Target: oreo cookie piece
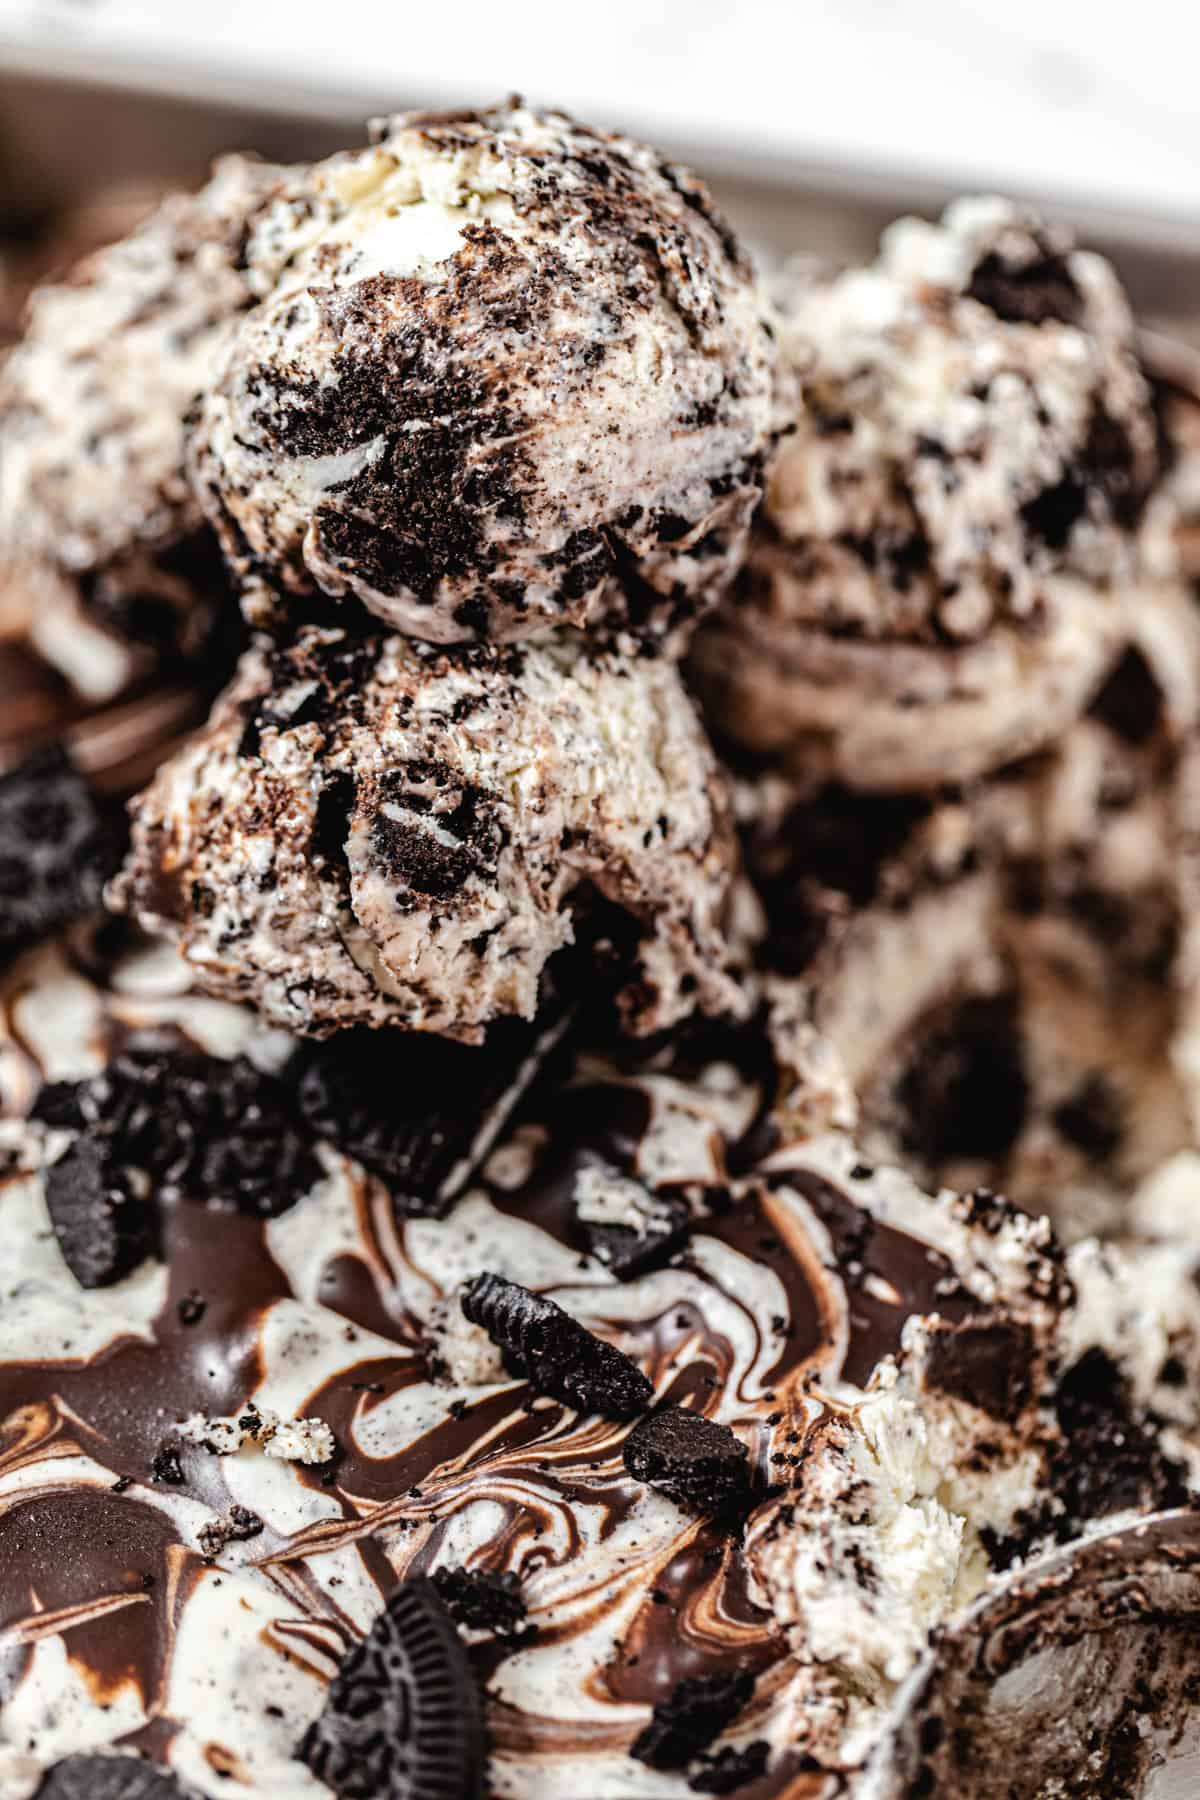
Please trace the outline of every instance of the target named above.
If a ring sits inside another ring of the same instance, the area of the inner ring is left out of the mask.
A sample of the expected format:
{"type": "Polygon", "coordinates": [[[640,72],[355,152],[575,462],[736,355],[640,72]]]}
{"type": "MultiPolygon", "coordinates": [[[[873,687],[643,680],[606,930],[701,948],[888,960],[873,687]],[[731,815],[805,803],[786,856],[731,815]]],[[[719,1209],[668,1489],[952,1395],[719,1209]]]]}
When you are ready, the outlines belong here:
{"type": "Polygon", "coordinates": [[[549,1395],[576,1409],[618,1419],[629,1419],[646,1410],[653,1401],[653,1388],[647,1377],[627,1355],[592,1335],[556,1303],[494,1273],[481,1273],[466,1285],[460,1302],[466,1319],[481,1326],[504,1353],[507,1367],[528,1379],[538,1393],[549,1395]]]}
{"type": "Polygon", "coordinates": [[[115,874],[121,860],[123,837],[116,815],[103,807],[61,747],[39,751],[0,779],[0,955],[8,954],[100,907],[106,880],[115,874]]]}
{"type": "Polygon", "coordinates": [[[753,1488],[747,1448],[729,1427],[680,1406],[668,1406],[641,1420],[626,1440],[623,1453],[625,1466],[631,1476],[661,1490],[687,1511],[717,1513],[748,1500],[753,1488]]]}
{"type": "Polygon", "coordinates": [[[84,1288],[93,1289],[115,1284],[156,1249],[155,1218],[146,1187],[122,1162],[115,1144],[104,1136],[82,1137],[45,1171],[45,1202],[62,1255],[75,1279],[84,1288]]]}
{"type": "Polygon", "coordinates": [[[342,1800],[482,1800],[487,1754],[481,1693],[458,1633],[432,1582],[418,1578],[399,1587],[365,1639],[349,1650],[332,1682],[323,1711],[308,1728],[296,1755],[342,1800]]]}
{"type": "Polygon", "coordinates": [[[526,1616],[526,1608],[517,1576],[510,1572],[496,1573],[454,1567],[438,1569],[432,1578],[439,1596],[456,1623],[472,1629],[488,1631],[500,1639],[512,1639],[522,1634],[526,1616]]]}
{"type": "Polygon", "coordinates": [[[753,1692],[756,1677],[749,1671],[732,1671],[683,1679],[666,1699],[654,1706],[652,1719],[632,1745],[630,1755],[651,1767],[666,1770],[682,1767],[703,1750],[742,1713],[753,1692]]]}
{"type": "Polygon", "coordinates": [[[125,1753],[99,1754],[69,1756],[49,1770],[36,1791],[35,1800],[188,1800],[188,1793],[170,1773],[147,1762],[139,1756],[125,1753]]]}
{"type": "Polygon", "coordinates": [[[352,1028],[301,1048],[290,1070],[299,1111],[311,1130],[366,1166],[390,1188],[398,1215],[439,1217],[463,1188],[491,1148],[508,1117],[560,1041],[568,1023],[566,1011],[552,1003],[533,1025],[521,1020],[499,1020],[490,1027],[484,1045],[475,1047],[425,1033],[352,1028]]]}
{"type": "Polygon", "coordinates": [[[574,1185],[574,1235],[588,1254],[604,1264],[621,1281],[630,1280],[665,1262],[687,1240],[692,1224],[691,1208],[677,1195],[654,1194],[600,1159],[590,1158],[576,1173],[574,1185]]]}
{"type": "Polygon", "coordinates": [[[129,1051],[88,1082],[51,1084],[41,1091],[32,1116],[56,1128],[85,1132],[108,1141],[113,1159],[145,1173],[154,1189],[172,1188],[208,1203],[233,1206],[251,1216],[274,1217],[288,1210],[321,1179],[322,1169],[306,1137],[296,1127],[283,1085],[242,1058],[224,1059],[176,1049],[129,1051]]]}
{"type": "Polygon", "coordinates": [[[688,1785],[695,1792],[718,1795],[729,1795],[753,1781],[759,1780],[766,1773],[769,1751],[767,1740],[754,1740],[743,1748],[726,1747],[714,1754],[700,1758],[702,1767],[689,1777],[688,1785]]]}

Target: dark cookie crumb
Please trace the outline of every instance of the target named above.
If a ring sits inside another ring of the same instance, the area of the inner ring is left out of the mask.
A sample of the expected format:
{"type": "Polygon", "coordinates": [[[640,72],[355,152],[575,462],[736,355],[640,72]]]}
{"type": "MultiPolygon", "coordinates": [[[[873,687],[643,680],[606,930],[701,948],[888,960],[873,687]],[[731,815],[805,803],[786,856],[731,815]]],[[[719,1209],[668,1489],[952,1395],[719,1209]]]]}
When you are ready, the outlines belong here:
{"type": "Polygon", "coordinates": [[[456,1623],[473,1629],[491,1632],[502,1640],[525,1635],[526,1608],[517,1576],[511,1572],[497,1573],[455,1567],[438,1569],[431,1578],[443,1603],[456,1623]]]}
{"type": "Polygon", "coordinates": [[[753,1692],[756,1677],[748,1670],[688,1678],[680,1682],[668,1697],[655,1706],[652,1719],[634,1742],[630,1754],[636,1759],[656,1769],[680,1768],[705,1748],[742,1713],[753,1692]]]}
{"type": "Polygon", "coordinates": [[[660,1489],[687,1510],[716,1513],[745,1501],[753,1491],[747,1448],[730,1428],[681,1407],[666,1407],[642,1420],[627,1437],[623,1453],[626,1469],[636,1479],[660,1489]]]}

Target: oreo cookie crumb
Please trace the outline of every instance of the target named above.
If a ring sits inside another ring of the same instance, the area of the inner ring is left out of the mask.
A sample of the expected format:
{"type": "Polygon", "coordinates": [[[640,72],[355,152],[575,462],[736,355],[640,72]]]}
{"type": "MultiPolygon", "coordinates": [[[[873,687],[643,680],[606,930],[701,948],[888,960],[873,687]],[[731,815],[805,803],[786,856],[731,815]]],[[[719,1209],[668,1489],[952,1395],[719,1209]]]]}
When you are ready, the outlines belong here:
{"type": "Polygon", "coordinates": [[[1022,1057],[1015,1002],[1011,996],[972,996],[931,1014],[915,1057],[898,1085],[897,1100],[901,1110],[903,1145],[936,1165],[955,1158],[1000,1158],[1010,1150],[1024,1124],[1029,1100],[1029,1084],[1022,1057]]]}
{"type": "Polygon", "coordinates": [[[654,1706],[652,1719],[632,1745],[630,1755],[651,1767],[664,1770],[681,1768],[706,1747],[741,1714],[753,1692],[756,1677],[749,1671],[737,1671],[683,1679],[666,1699],[654,1706]]]}
{"type": "Polygon", "coordinates": [[[641,1420],[626,1440],[622,1458],[630,1476],[663,1491],[685,1510],[716,1514],[748,1500],[753,1487],[746,1446],[729,1427],[679,1406],[669,1406],[641,1420]]]}
{"type": "Polygon", "coordinates": [[[116,873],[123,851],[124,833],[115,815],[104,809],[63,749],[40,750],[6,775],[0,776],[0,955],[7,954],[101,907],[106,880],[116,873]]]}
{"type": "Polygon", "coordinates": [[[158,1484],[177,1486],[183,1485],[185,1478],[178,1445],[172,1441],[161,1445],[153,1459],[151,1467],[152,1480],[158,1484]]]}
{"type": "Polygon", "coordinates": [[[695,1792],[718,1795],[729,1795],[753,1781],[759,1780],[766,1772],[769,1753],[769,1746],[766,1740],[756,1740],[742,1748],[726,1747],[715,1753],[701,1757],[702,1767],[690,1776],[688,1785],[695,1792]]]}
{"type": "Polygon", "coordinates": [[[482,1800],[487,1759],[482,1696],[456,1628],[431,1581],[417,1579],[399,1587],[365,1639],[349,1650],[330,1686],[324,1709],[309,1727],[296,1752],[300,1760],[342,1800],[482,1800]]]}
{"type": "Polygon", "coordinates": [[[687,1241],[692,1225],[692,1213],[686,1202],[674,1196],[647,1196],[653,1209],[642,1229],[627,1224],[607,1223],[576,1216],[575,1231],[586,1253],[602,1263],[620,1281],[630,1280],[662,1265],[687,1241]]]}
{"type": "Polygon", "coordinates": [[[1166,1510],[1188,1504],[1189,1493],[1183,1466],[1166,1455],[1160,1446],[1154,1420],[1135,1409],[1127,1382],[1104,1350],[1092,1348],[1061,1377],[1053,1405],[1065,1443],[1051,1470],[1052,1485],[1066,1507],[1062,1529],[1069,1534],[1082,1522],[1129,1510],[1166,1510]]]}
{"type": "Polygon", "coordinates": [[[121,1280],[156,1250],[155,1218],[147,1196],[121,1162],[110,1139],[95,1136],[77,1140],[46,1172],[44,1187],[47,1210],[63,1258],[79,1286],[91,1289],[109,1286],[121,1280]]]}
{"type": "Polygon", "coordinates": [[[510,1572],[496,1573],[452,1567],[437,1570],[431,1578],[441,1600],[457,1624],[473,1629],[490,1632],[500,1639],[511,1639],[524,1635],[526,1608],[517,1576],[510,1572]]]}
{"type": "Polygon", "coordinates": [[[461,1296],[462,1311],[468,1320],[481,1326],[502,1351],[508,1368],[528,1379],[535,1389],[583,1412],[595,1412],[617,1419],[629,1419],[646,1410],[653,1401],[653,1387],[645,1375],[628,1356],[591,1334],[556,1303],[494,1273],[482,1273],[468,1283],[461,1296]]]}
{"type": "Polygon", "coordinates": [[[203,1554],[209,1558],[214,1558],[231,1542],[248,1540],[260,1534],[264,1528],[262,1519],[251,1510],[239,1504],[233,1504],[223,1518],[211,1521],[202,1526],[198,1534],[198,1540],[203,1554]]]}
{"type": "Polygon", "coordinates": [[[37,1789],[33,1800],[187,1800],[186,1792],[170,1773],[149,1763],[136,1754],[118,1753],[70,1756],[50,1768],[37,1789]]]}

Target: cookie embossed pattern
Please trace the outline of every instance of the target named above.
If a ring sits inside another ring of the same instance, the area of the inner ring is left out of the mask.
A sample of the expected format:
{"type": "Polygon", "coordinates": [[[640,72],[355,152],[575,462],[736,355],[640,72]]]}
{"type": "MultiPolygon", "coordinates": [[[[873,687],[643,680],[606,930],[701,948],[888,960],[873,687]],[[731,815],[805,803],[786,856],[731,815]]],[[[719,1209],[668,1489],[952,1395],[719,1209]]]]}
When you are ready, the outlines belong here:
{"type": "Polygon", "coordinates": [[[1186,1657],[1200,1463],[1196,872],[1200,638],[1180,551],[1191,445],[1179,381],[1166,404],[1109,266],[1006,202],[963,202],[938,225],[901,224],[870,269],[763,282],[694,174],[643,145],[519,104],[388,118],[341,155],[282,167],[236,157],[36,295],[0,376],[1,591],[52,596],[58,626],[25,649],[99,641],[129,658],[103,693],[59,659],[65,735],[0,778],[0,1800],[685,1800],[992,1794],[981,1734],[1034,1743],[1007,1794],[1150,1792],[1154,1771],[1188,1756],[1195,1710],[1186,1657]],[[205,697],[226,685],[183,746],[140,709],[180,680],[205,697]],[[140,756],[158,764],[122,821],[131,679],[140,756]],[[1063,1673],[1064,1710],[1033,1680],[1040,1656],[1063,1673]]]}

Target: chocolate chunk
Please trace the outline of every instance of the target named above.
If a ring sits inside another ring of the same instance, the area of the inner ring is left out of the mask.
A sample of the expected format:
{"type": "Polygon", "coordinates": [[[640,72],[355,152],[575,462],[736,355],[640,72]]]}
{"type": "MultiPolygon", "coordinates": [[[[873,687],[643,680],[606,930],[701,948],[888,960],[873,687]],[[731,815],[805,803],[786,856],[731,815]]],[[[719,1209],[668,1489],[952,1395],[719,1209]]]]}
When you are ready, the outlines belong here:
{"type": "Polygon", "coordinates": [[[759,1780],[766,1773],[769,1751],[768,1741],[759,1739],[752,1742],[741,1749],[726,1747],[716,1753],[701,1758],[702,1767],[690,1776],[688,1785],[695,1792],[719,1795],[728,1795],[753,1781],[759,1780]]]}
{"type": "Polygon", "coordinates": [[[627,1439],[624,1448],[624,1465],[632,1477],[662,1490],[681,1507],[696,1512],[719,1512],[748,1498],[753,1488],[747,1448],[730,1428],[677,1405],[664,1408],[639,1422],[627,1439]]]}
{"type": "Polygon", "coordinates": [[[284,1086],[242,1058],[223,1059],[187,1051],[128,1051],[90,1082],[49,1085],[35,1104],[34,1116],[49,1124],[106,1138],[113,1158],[146,1174],[154,1188],[176,1190],[213,1205],[229,1205],[253,1216],[274,1217],[288,1210],[321,1179],[322,1169],[307,1140],[296,1127],[284,1086]]]}
{"type": "Polygon", "coordinates": [[[169,1772],[155,1767],[137,1755],[117,1752],[71,1756],[53,1766],[47,1773],[36,1791],[35,1800],[186,1800],[186,1792],[169,1772]]]}
{"type": "Polygon", "coordinates": [[[578,1410],[620,1419],[633,1418],[652,1404],[653,1386],[628,1356],[592,1335],[557,1304],[492,1272],[476,1276],[462,1292],[462,1310],[469,1320],[480,1325],[505,1354],[506,1366],[527,1378],[538,1393],[547,1394],[578,1410]]]}
{"type": "Polygon", "coordinates": [[[423,1033],[355,1028],[302,1048],[288,1074],[295,1083],[297,1106],[310,1128],[379,1176],[391,1190],[397,1210],[403,1216],[440,1216],[478,1168],[515,1105],[551,1056],[566,1029],[566,1013],[551,997],[537,1022],[499,1020],[488,1030],[486,1044],[476,1047],[423,1033]]]}
{"type": "Polygon", "coordinates": [[[621,1281],[629,1280],[663,1264],[688,1238],[692,1222],[691,1210],[683,1200],[671,1196],[648,1197],[653,1209],[641,1231],[632,1225],[608,1223],[577,1217],[575,1227],[577,1236],[587,1253],[601,1262],[621,1281]]]}
{"type": "Polygon", "coordinates": [[[1012,1424],[1019,1417],[1030,1397],[1034,1340],[1029,1325],[1016,1320],[997,1317],[938,1324],[931,1339],[926,1366],[926,1381],[931,1388],[972,1403],[992,1417],[1012,1424]]]}
{"type": "Polygon", "coordinates": [[[651,1721],[636,1739],[630,1753],[634,1758],[656,1769],[680,1768],[706,1747],[739,1716],[753,1693],[755,1677],[750,1671],[736,1671],[683,1679],[666,1699],[655,1705],[651,1721]]]}
{"type": "Polygon", "coordinates": [[[65,1262],[81,1287],[93,1289],[117,1283],[155,1250],[155,1217],[147,1196],[139,1191],[129,1170],[122,1165],[114,1145],[102,1136],[77,1140],[45,1173],[45,1200],[51,1223],[65,1262]]]}
{"type": "Polygon", "coordinates": [[[492,1632],[497,1638],[506,1639],[521,1635],[526,1615],[526,1608],[518,1579],[512,1572],[496,1573],[454,1567],[439,1569],[432,1578],[440,1598],[455,1621],[469,1628],[492,1632]]]}
{"type": "Polygon", "coordinates": [[[0,779],[0,954],[6,954],[41,936],[57,930],[100,906],[105,882],[115,873],[122,855],[123,833],[116,819],[104,809],[62,749],[39,751],[0,779]]]}
{"type": "Polygon", "coordinates": [[[365,1639],[349,1650],[331,1684],[324,1709],[304,1735],[296,1755],[342,1800],[482,1800],[487,1757],[481,1693],[456,1629],[431,1581],[413,1580],[399,1587],[365,1639]]]}

